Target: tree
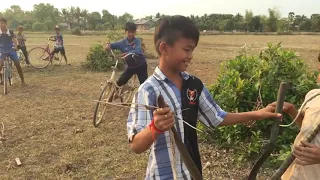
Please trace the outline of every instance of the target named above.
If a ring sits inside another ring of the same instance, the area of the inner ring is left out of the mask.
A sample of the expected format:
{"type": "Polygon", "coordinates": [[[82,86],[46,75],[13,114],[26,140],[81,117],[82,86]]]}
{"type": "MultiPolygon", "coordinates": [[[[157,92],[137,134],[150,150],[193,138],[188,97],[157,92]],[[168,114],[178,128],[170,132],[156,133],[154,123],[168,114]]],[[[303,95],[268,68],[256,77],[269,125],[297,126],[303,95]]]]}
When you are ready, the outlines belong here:
{"type": "Polygon", "coordinates": [[[271,9],[269,7],[268,12],[269,10],[269,15],[267,23],[267,31],[273,32],[277,31],[277,22],[279,18],[280,20],[280,15],[279,11],[275,8],[271,9]]]}
{"type": "Polygon", "coordinates": [[[246,10],[245,15],[245,19],[247,26],[247,30],[246,28],[247,32],[249,32],[251,28],[250,25],[251,22],[253,17],[253,14],[251,10],[249,11],[250,10],[246,10]]]}
{"type": "Polygon", "coordinates": [[[300,23],[299,26],[299,31],[302,31],[307,32],[311,31],[311,29],[312,23],[310,19],[306,19],[300,23]]]}
{"type": "Polygon", "coordinates": [[[255,16],[251,19],[250,26],[252,31],[258,32],[262,31],[262,27],[261,18],[260,16],[255,16]]]}
{"type": "Polygon", "coordinates": [[[290,27],[289,24],[290,26],[290,20],[286,18],[283,18],[277,21],[277,31],[284,32],[284,31],[288,31],[290,27]]]}
{"type": "Polygon", "coordinates": [[[159,12],[155,15],[156,18],[160,18],[161,16],[159,12]]]}
{"type": "Polygon", "coordinates": [[[87,23],[88,15],[88,10],[84,9],[82,10],[81,11],[81,17],[82,21],[81,25],[83,28],[84,29],[88,28],[86,27],[87,23]]]}
{"type": "Polygon", "coordinates": [[[121,16],[118,17],[118,24],[123,27],[125,23],[133,20],[133,16],[130,14],[126,12],[127,13],[125,13],[121,16]]]}
{"type": "Polygon", "coordinates": [[[293,30],[295,26],[294,21],[295,17],[295,13],[294,12],[290,12],[288,15],[288,22],[289,26],[288,24],[289,27],[288,28],[289,30],[293,30]]]}
{"type": "Polygon", "coordinates": [[[65,23],[66,21],[66,23],[69,22],[69,11],[67,9],[63,8],[61,11],[62,17],[65,23]]]}
{"type": "Polygon", "coordinates": [[[236,16],[233,17],[234,25],[234,29],[242,31],[240,30],[243,30],[242,25],[244,22],[244,20],[243,16],[239,13],[237,13],[236,16]]]}
{"type": "Polygon", "coordinates": [[[311,30],[315,32],[320,32],[320,14],[312,14],[310,18],[312,24],[311,26],[311,30]]]}
{"type": "Polygon", "coordinates": [[[80,25],[81,17],[81,11],[80,7],[76,7],[75,12],[74,16],[75,15],[76,22],[77,20],[77,25],[80,25]]]}
{"type": "Polygon", "coordinates": [[[113,15],[106,10],[102,10],[102,19],[104,23],[109,23],[108,28],[109,30],[109,28],[112,29],[116,26],[117,22],[117,17],[113,15]]]}
{"type": "Polygon", "coordinates": [[[88,20],[87,18],[88,22],[88,25],[90,25],[90,27],[94,28],[98,25],[96,24],[102,23],[101,14],[98,12],[93,12],[88,14],[88,20]]]}
{"type": "Polygon", "coordinates": [[[48,3],[44,4],[45,3],[41,3],[39,4],[35,4],[33,7],[33,13],[36,20],[40,22],[44,22],[46,20],[50,20],[55,24],[57,24],[58,23],[59,13],[60,15],[59,10],[52,5],[48,3]]]}
{"type": "Polygon", "coordinates": [[[44,24],[39,22],[34,22],[36,23],[33,23],[32,27],[33,31],[43,31],[45,27],[45,25],[44,24]]]}

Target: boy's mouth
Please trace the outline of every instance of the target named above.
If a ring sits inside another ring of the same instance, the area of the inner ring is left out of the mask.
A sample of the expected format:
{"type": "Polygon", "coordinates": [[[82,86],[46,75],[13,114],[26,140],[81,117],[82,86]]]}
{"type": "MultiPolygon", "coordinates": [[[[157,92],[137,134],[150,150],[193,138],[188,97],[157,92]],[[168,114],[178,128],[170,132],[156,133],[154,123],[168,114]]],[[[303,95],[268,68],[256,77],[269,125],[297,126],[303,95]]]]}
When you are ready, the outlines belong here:
{"type": "Polygon", "coordinates": [[[190,63],[190,61],[183,61],[184,64],[189,65],[190,63]]]}

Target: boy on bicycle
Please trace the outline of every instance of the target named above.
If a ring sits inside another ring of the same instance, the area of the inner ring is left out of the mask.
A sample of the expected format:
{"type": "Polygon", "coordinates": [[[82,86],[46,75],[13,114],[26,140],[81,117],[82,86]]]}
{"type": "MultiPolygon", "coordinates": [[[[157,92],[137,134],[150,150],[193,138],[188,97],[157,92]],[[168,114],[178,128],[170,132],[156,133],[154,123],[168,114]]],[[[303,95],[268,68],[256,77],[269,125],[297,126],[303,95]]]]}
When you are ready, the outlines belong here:
{"type": "Polygon", "coordinates": [[[66,63],[67,64],[68,64],[67,61],[67,57],[65,52],[63,36],[62,35],[60,32],[60,30],[59,26],[56,26],[55,28],[56,34],[55,36],[51,36],[49,39],[53,41],[55,41],[55,45],[54,48],[50,54],[51,59],[53,57],[55,53],[59,53],[59,52],[64,56],[66,63]]]}
{"type": "Polygon", "coordinates": [[[131,77],[135,74],[137,74],[140,84],[141,84],[148,78],[147,67],[146,59],[143,52],[141,45],[141,41],[137,38],[135,37],[136,29],[137,29],[136,24],[135,24],[131,22],[127,22],[125,25],[125,32],[127,36],[127,37],[117,42],[111,43],[112,44],[107,44],[106,49],[107,50],[113,49],[117,49],[121,51],[123,53],[122,56],[124,56],[128,53],[134,53],[138,56],[134,57],[128,56],[126,60],[128,66],[126,70],[122,73],[117,81],[117,86],[121,86],[127,83],[131,77]]]}
{"type": "MultiPolygon", "coordinates": [[[[22,69],[20,65],[19,59],[16,52],[16,51],[11,50],[13,49],[17,50],[17,40],[12,30],[9,30],[7,27],[7,19],[6,19],[2,17],[0,19],[0,50],[1,54],[0,58],[0,70],[1,72],[4,64],[3,60],[8,56],[14,63],[14,64],[16,67],[21,80],[22,85],[24,86],[25,84],[24,77],[22,69]],[[4,52],[9,52],[10,50],[10,52],[7,56],[6,54],[2,54],[4,52]]],[[[0,83],[3,84],[3,79],[0,83]]]]}
{"type": "Polygon", "coordinates": [[[19,50],[20,48],[25,58],[27,66],[28,65],[30,64],[28,56],[28,54],[25,42],[26,40],[25,36],[22,34],[23,30],[23,28],[24,27],[20,26],[16,29],[18,30],[18,35],[17,33],[16,38],[18,41],[18,45],[17,47],[19,50]]]}
{"type": "Polygon", "coordinates": [[[154,74],[147,79],[140,87],[133,101],[127,122],[128,136],[131,148],[136,153],[142,153],[150,149],[150,154],[145,179],[174,179],[175,175],[179,179],[191,179],[190,174],[181,158],[180,153],[174,144],[172,145],[172,137],[168,131],[174,126],[180,136],[192,159],[195,163],[200,173],[202,172],[202,165],[198,146],[196,130],[185,124],[182,120],[195,127],[199,121],[210,127],[225,126],[247,122],[251,120],[261,120],[271,118],[281,118],[281,114],[273,113],[274,109],[269,106],[261,110],[241,113],[229,113],[223,110],[214,100],[208,90],[198,78],[186,72],[186,70],[193,57],[193,52],[197,45],[199,40],[199,31],[195,24],[189,19],[183,16],[175,16],[164,19],[156,29],[154,36],[154,43],[157,52],[160,58],[158,67],[155,69],[154,74]],[[156,109],[154,112],[139,108],[141,104],[149,106],[158,106],[157,98],[161,94],[169,107],[156,109]]]}

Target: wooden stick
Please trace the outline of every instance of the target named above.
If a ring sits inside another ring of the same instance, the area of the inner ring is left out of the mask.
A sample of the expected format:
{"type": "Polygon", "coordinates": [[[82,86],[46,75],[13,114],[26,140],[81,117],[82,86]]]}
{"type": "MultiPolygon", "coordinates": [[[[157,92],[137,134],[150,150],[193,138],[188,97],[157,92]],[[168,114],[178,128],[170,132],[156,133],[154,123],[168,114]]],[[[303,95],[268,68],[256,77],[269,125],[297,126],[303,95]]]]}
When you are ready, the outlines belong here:
{"type": "MultiPolygon", "coordinates": [[[[196,165],[192,159],[188,151],[187,150],[174,126],[170,129],[173,133],[175,142],[178,149],[181,155],[182,159],[185,164],[187,168],[190,173],[191,177],[195,180],[201,180],[203,179],[201,174],[196,165]]],[[[160,94],[158,98],[158,106],[162,108],[168,106],[165,102],[165,101],[161,94],[160,94]]]]}
{"type": "MultiPolygon", "coordinates": [[[[272,126],[271,130],[270,141],[265,148],[265,150],[253,167],[249,175],[248,180],[256,180],[256,177],[260,168],[270,155],[276,146],[276,143],[277,137],[279,133],[279,127],[280,121],[279,119],[275,119],[272,126]]],[[[288,83],[282,82],[280,85],[278,92],[277,99],[277,103],[275,113],[282,113],[283,106],[285,97],[286,90],[288,89],[289,85],[288,83]]]]}

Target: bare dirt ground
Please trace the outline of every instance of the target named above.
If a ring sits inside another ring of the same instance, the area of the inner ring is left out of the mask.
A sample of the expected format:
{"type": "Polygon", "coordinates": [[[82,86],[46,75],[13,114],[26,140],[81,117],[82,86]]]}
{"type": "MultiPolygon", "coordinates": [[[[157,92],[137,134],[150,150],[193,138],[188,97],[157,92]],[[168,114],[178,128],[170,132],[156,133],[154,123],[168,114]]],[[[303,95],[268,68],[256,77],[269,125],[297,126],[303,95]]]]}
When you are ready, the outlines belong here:
{"type": "MultiPolygon", "coordinates": [[[[77,36],[65,35],[65,41],[67,54],[72,65],[50,66],[46,69],[38,70],[28,67],[24,67],[27,86],[21,87],[17,78],[13,87],[9,87],[9,94],[5,96],[0,95],[0,146],[0,179],[127,179],[143,179],[146,167],[147,153],[137,155],[131,152],[127,143],[126,124],[128,109],[122,108],[115,108],[108,112],[108,116],[97,129],[93,127],[92,120],[95,103],[92,101],[98,98],[100,91],[100,83],[106,78],[107,72],[96,73],[83,70],[80,63],[84,61],[86,53],[91,45],[97,41],[104,41],[105,36],[77,36]],[[22,165],[18,167],[15,162],[16,157],[21,159],[22,165]],[[1,135],[2,127],[1,122],[5,126],[1,135]]],[[[253,51],[257,52],[265,47],[267,42],[277,42],[282,41],[285,48],[290,48],[297,51],[302,58],[306,59],[311,69],[316,69],[316,59],[319,50],[320,38],[316,36],[275,36],[223,35],[219,36],[202,36],[198,47],[195,52],[193,63],[188,71],[201,78],[207,84],[214,83],[219,71],[219,63],[235,56],[242,46],[246,43],[253,51]]],[[[208,165],[204,171],[204,179],[242,179],[249,172],[251,165],[245,164],[237,165],[232,161],[231,153],[216,149],[215,146],[201,143],[201,148],[203,163],[208,165]]],[[[45,44],[47,35],[41,34],[29,34],[27,43],[29,48],[45,44]]],[[[149,51],[153,51],[152,36],[143,36],[145,42],[149,51]]],[[[157,60],[149,60],[149,73],[152,73],[153,69],[157,64],[157,60]]],[[[259,179],[266,179],[272,171],[265,169],[259,179]]]]}

